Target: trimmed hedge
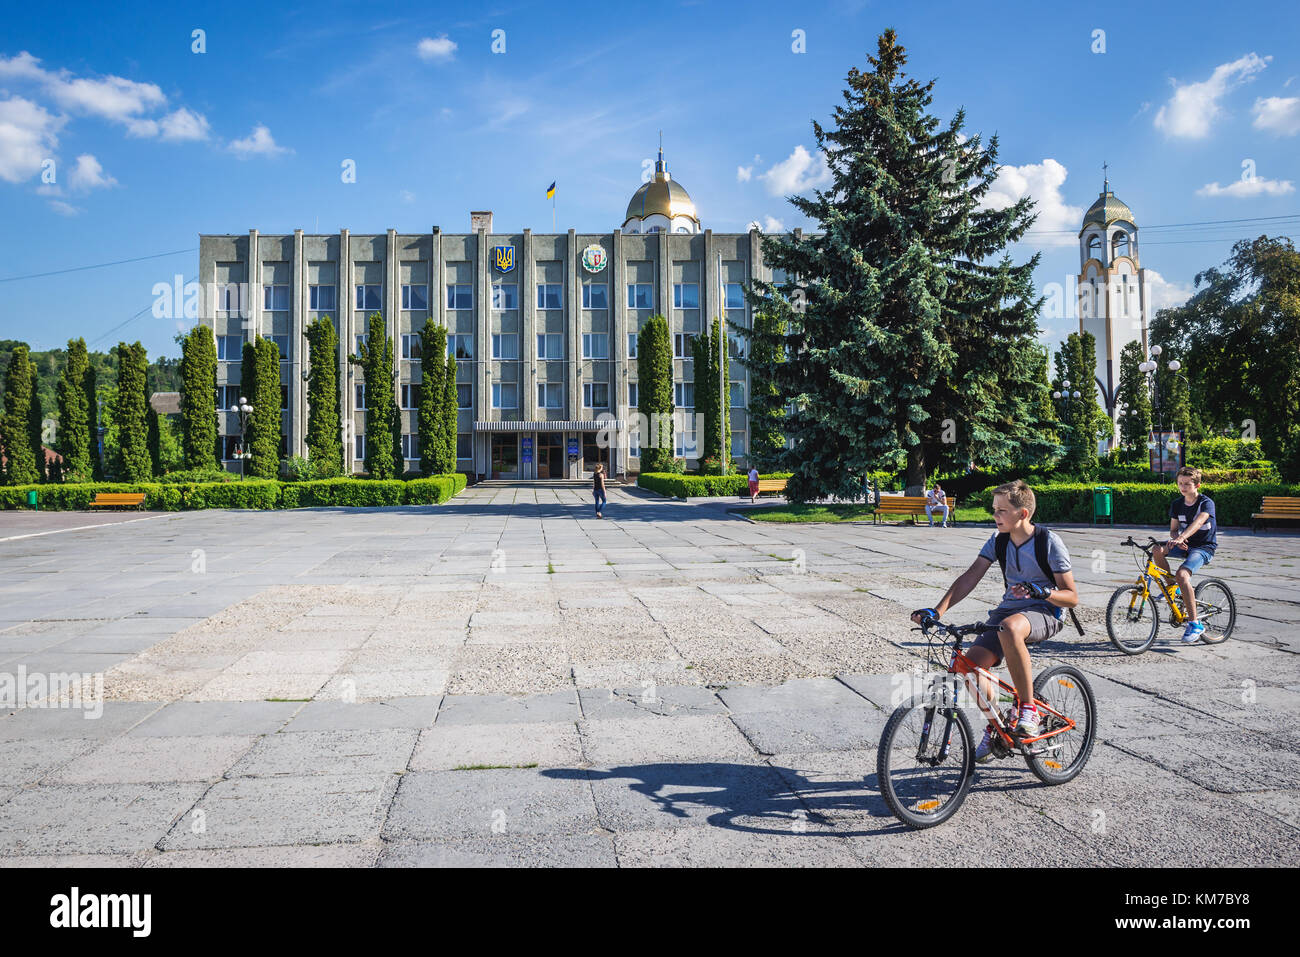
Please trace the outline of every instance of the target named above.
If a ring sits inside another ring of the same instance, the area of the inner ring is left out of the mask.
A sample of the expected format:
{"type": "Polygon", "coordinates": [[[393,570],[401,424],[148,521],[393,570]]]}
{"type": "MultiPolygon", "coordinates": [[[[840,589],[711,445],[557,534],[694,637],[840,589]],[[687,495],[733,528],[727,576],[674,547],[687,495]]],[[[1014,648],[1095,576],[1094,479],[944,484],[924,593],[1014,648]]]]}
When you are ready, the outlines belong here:
{"type": "MultiPolygon", "coordinates": [[[[719,476],[699,475],[681,475],[673,473],[641,473],[638,477],[638,486],[666,496],[684,499],[690,497],[738,497],[748,492],[747,474],[719,476]]],[[[792,473],[774,473],[759,476],[762,479],[788,479],[792,473]]]]}
{"type": "MultiPolygon", "coordinates": [[[[1202,485],[1201,491],[1215,501],[1217,523],[1222,526],[1250,526],[1252,514],[1258,511],[1263,496],[1300,496],[1300,484],[1270,483],[1240,483],[1228,485],[1202,485]]],[[[1168,526],[1168,505],[1178,493],[1173,484],[1151,484],[1126,483],[1111,485],[1113,514],[1115,523],[1168,526]]],[[[1065,484],[1034,486],[1037,505],[1034,519],[1049,524],[1056,522],[1088,523],[1093,519],[1093,484],[1065,484]]],[[[992,488],[971,495],[968,504],[991,508],[992,488]]]]}
{"type": "Polygon", "coordinates": [[[375,481],[343,478],[293,483],[256,479],[228,482],[194,483],[108,483],[52,484],[0,487],[0,509],[26,508],[27,491],[37,491],[39,508],[49,510],[85,510],[99,492],[144,492],[143,509],[151,511],[169,511],[216,508],[272,509],[327,506],[360,507],[439,504],[446,501],[466,487],[466,475],[459,473],[404,481],[395,480],[375,481]]]}

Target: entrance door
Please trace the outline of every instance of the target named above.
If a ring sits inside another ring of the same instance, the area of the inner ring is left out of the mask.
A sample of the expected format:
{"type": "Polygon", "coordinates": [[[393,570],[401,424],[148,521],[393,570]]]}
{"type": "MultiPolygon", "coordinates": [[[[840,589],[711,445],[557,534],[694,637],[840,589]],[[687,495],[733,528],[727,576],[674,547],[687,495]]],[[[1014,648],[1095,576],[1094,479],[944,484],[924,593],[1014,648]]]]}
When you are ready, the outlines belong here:
{"type": "Polygon", "coordinates": [[[563,478],[565,473],[564,466],[564,455],[563,438],[560,433],[539,433],[537,439],[538,450],[537,455],[538,470],[537,475],[539,479],[555,478],[563,478]]]}
{"type": "Polygon", "coordinates": [[[588,432],[583,435],[582,445],[583,457],[583,471],[592,472],[597,463],[603,464],[606,477],[610,474],[610,448],[598,442],[599,432],[588,432]]]}
{"type": "Polygon", "coordinates": [[[497,433],[493,432],[491,439],[491,475],[493,479],[502,478],[518,478],[518,450],[517,433],[497,433]]]}

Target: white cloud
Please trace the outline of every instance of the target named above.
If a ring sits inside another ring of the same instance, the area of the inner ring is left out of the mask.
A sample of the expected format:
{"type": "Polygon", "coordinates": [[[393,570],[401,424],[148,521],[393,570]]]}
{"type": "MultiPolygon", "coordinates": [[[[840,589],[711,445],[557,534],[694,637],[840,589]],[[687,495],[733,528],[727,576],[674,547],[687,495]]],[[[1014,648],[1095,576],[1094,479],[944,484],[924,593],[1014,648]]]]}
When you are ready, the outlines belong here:
{"type": "Polygon", "coordinates": [[[229,150],[241,158],[247,158],[257,155],[271,155],[290,152],[290,150],[276,144],[268,128],[262,124],[258,124],[248,137],[232,141],[229,145],[229,150]]]}
{"type": "Polygon", "coordinates": [[[744,166],[737,166],[737,182],[747,182],[751,180],[753,171],[753,166],[746,167],[744,166]]]}
{"type": "Polygon", "coordinates": [[[829,184],[831,180],[831,174],[820,151],[815,158],[803,145],[797,145],[789,157],[770,168],[767,172],[760,174],[759,178],[765,181],[769,194],[776,196],[784,196],[801,193],[813,188],[829,184]]]}
{"type": "Polygon", "coordinates": [[[454,58],[458,45],[444,33],[435,38],[422,38],[417,45],[417,51],[420,58],[426,61],[448,61],[454,58]]]}
{"type": "Polygon", "coordinates": [[[1269,97],[1257,99],[1253,107],[1255,118],[1252,126],[1256,128],[1287,136],[1295,135],[1300,132],[1300,97],[1269,97]]]}
{"type": "Polygon", "coordinates": [[[24,50],[23,51],[13,57],[6,59],[0,56],[0,78],[27,79],[43,79],[47,73],[39,66],[40,60],[24,50]]]}
{"type": "Polygon", "coordinates": [[[1218,66],[1207,80],[1180,85],[1173,80],[1174,92],[1171,98],[1157,113],[1154,119],[1154,126],[1170,136],[1192,139],[1201,139],[1209,135],[1212,122],[1225,112],[1218,102],[1233,88],[1250,79],[1265,68],[1273,57],[1260,57],[1253,52],[1234,61],[1218,66]]]}
{"type": "Polygon", "coordinates": [[[1028,196],[1034,200],[1037,217],[1025,240],[1041,246],[1073,246],[1085,212],[1083,207],[1068,205],[1060,190],[1068,175],[1067,168],[1053,158],[1045,158],[1042,163],[999,167],[995,181],[980,202],[980,208],[998,210],[1012,205],[1023,197],[1028,196]]]}
{"type": "Polygon", "coordinates": [[[1196,191],[1197,195],[1207,197],[1217,197],[1226,196],[1236,198],[1250,198],[1262,195],[1275,196],[1286,195],[1295,191],[1294,185],[1288,180],[1272,180],[1260,177],[1255,177],[1250,179],[1241,179],[1233,182],[1225,187],[1216,182],[1207,184],[1196,191]]]}
{"type": "Polygon", "coordinates": [[[77,215],[82,211],[81,209],[61,200],[52,200],[50,204],[53,209],[60,214],[69,217],[77,215]]]}
{"type": "Polygon", "coordinates": [[[762,230],[765,233],[779,233],[784,231],[784,225],[782,220],[769,216],[765,216],[763,221],[762,230]]]}
{"type": "Polygon", "coordinates": [[[417,197],[412,191],[406,190],[401,190],[399,194],[402,202],[409,205],[415,203],[417,197]]]}
{"type": "Polygon", "coordinates": [[[117,181],[110,175],[106,175],[100,162],[92,154],[83,154],[78,156],[76,164],[68,176],[68,184],[70,189],[80,191],[88,191],[98,188],[108,188],[117,185],[117,181]]]}
{"type": "Polygon", "coordinates": [[[163,117],[160,123],[163,140],[176,141],[206,140],[209,135],[209,123],[203,115],[185,108],[181,108],[163,117]]]}
{"type": "Polygon", "coordinates": [[[1148,314],[1153,317],[1159,309],[1183,305],[1192,295],[1194,291],[1192,284],[1168,281],[1154,269],[1144,268],[1148,314]]]}
{"type": "Polygon", "coordinates": [[[29,100],[15,96],[0,101],[0,179],[13,183],[23,182],[39,172],[43,161],[52,157],[58,142],[57,134],[64,121],[29,100]]]}

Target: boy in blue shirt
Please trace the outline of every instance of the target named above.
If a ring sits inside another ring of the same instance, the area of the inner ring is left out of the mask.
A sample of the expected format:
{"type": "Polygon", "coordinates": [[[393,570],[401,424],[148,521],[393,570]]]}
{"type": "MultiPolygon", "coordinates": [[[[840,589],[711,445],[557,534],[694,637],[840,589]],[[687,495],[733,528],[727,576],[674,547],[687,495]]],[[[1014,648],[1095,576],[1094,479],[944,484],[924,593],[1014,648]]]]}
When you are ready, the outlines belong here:
{"type": "Polygon", "coordinates": [[[1217,545],[1217,524],[1214,501],[1199,491],[1202,474],[1198,468],[1182,467],[1177,474],[1176,481],[1181,495],[1174,498],[1169,507],[1170,539],[1165,545],[1157,545],[1153,551],[1153,559],[1162,569],[1171,570],[1166,557],[1183,558],[1183,563],[1175,575],[1190,620],[1182,637],[1183,643],[1192,644],[1199,640],[1205,629],[1200,621],[1190,577],[1213,558],[1217,545]]]}

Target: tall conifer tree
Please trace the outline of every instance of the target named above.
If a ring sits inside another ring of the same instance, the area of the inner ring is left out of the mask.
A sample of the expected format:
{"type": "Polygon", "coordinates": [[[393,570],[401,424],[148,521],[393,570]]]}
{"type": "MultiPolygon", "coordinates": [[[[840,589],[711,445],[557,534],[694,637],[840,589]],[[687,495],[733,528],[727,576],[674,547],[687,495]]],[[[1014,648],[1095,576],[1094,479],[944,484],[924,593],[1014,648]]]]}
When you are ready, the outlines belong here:
{"type": "Polygon", "coordinates": [[[199,323],[182,338],[180,419],[182,435],[184,469],[213,469],[219,467],[216,456],[218,425],[216,402],[217,359],[214,336],[211,329],[199,323]]]}
{"type": "Polygon", "coordinates": [[[57,387],[59,415],[59,449],[64,458],[63,481],[76,482],[90,482],[94,474],[92,457],[95,449],[95,439],[90,430],[90,411],[88,407],[87,378],[90,371],[87,348],[83,337],[68,342],[68,359],[57,387]]]}
{"type": "Polygon", "coordinates": [[[5,480],[8,485],[26,485],[38,482],[37,453],[40,448],[39,443],[33,448],[31,437],[30,421],[33,398],[33,366],[30,360],[29,347],[24,343],[13,348],[5,378],[3,411],[0,415],[0,441],[6,457],[5,480]]]}
{"type": "Polygon", "coordinates": [[[341,402],[338,384],[338,338],[332,318],[326,316],[318,318],[309,324],[306,331],[310,357],[310,366],[307,385],[308,417],[305,443],[315,477],[337,476],[342,472],[343,453],[341,433],[341,402]]]}

